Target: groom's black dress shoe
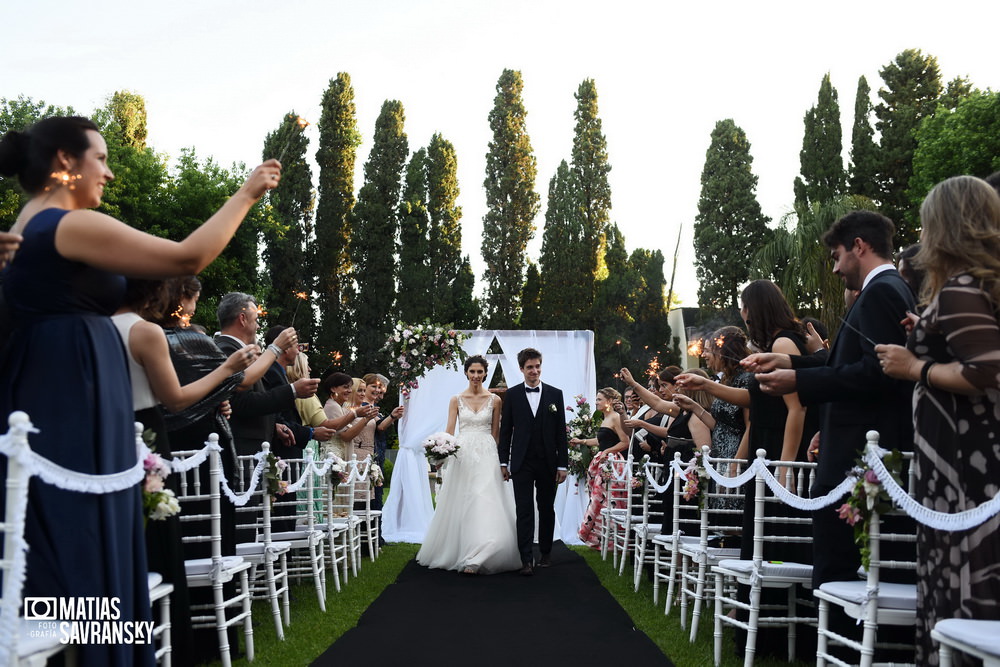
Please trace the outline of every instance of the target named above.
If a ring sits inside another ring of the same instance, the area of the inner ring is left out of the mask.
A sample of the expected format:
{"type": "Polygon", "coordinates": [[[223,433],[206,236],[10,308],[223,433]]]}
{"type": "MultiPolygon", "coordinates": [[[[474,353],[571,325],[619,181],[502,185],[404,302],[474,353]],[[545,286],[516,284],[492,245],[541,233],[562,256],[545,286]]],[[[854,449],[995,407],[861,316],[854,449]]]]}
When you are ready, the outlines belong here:
{"type": "Polygon", "coordinates": [[[551,558],[550,554],[542,554],[538,563],[538,567],[543,568],[547,568],[551,566],[551,558]]]}
{"type": "Polygon", "coordinates": [[[525,563],[522,567],[518,572],[519,575],[524,576],[532,576],[534,572],[533,568],[531,563],[525,563]]]}

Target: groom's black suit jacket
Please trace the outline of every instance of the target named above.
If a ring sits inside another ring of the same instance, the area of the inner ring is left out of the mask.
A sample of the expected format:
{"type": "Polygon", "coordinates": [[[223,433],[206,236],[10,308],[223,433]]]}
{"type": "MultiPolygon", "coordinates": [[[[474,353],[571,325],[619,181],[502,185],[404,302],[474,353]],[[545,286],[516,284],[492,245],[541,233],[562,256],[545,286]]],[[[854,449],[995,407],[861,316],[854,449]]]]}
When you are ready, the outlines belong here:
{"type": "MultiPolygon", "coordinates": [[[[501,464],[507,465],[509,473],[514,474],[519,470],[528,450],[531,436],[531,426],[534,419],[523,382],[507,390],[503,401],[498,452],[501,464]]],[[[538,407],[538,417],[542,420],[541,431],[546,460],[554,476],[556,468],[566,468],[568,464],[567,439],[565,417],[566,412],[561,389],[541,383],[540,401],[538,407]]]]}

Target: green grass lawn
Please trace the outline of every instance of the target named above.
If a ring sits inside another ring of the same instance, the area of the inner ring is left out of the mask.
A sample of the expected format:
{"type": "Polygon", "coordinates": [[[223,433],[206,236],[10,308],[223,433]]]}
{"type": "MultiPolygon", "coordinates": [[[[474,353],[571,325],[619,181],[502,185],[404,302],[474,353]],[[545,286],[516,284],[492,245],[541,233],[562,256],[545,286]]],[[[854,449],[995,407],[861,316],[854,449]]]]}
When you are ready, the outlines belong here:
{"type": "MultiPolygon", "coordinates": [[[[632,619],[636,628],[646,633],[674,663],[678,667],[713,666],[713,639],[714,623],[711,610],[703,610],[696,643],[689,643],[689,631],[680,627],[679,608],[675,608],[669,617],[664,614],[665,588],[661,588],[659,604],[654,605],[652,601],[652,584],[644,575],[641,580],[639,591],[635,593],[633,586],[632,571],[630,566],[621,577],[613,566],[610,554],[606,561],[601,560],[600,552],[587,547],[570,547],[582,555],[605,587],[618,601],[632,619]]],[[[736,667],[743,664],[742,658],[736,658],[733,649],[733,641],[729,631],[725,631],[723,638],[722,665],[726,667],[736,667]]],[[[784,660],[760,658],[754,662],[760,667],[797,666],[803,667],[809,663],[804,662],[790,663],[784,660]]],[[[691,612],[689,608],[688,617],[690,623],[691,612]]]]}
{"type": "MultiPolygon", "coordinates": [[[[338,594],[328,573],[326,612],[320,611],[312,581],[293,585],[291,592],[295,599],[291,604],[291,625],[285,628],[285,642],[277,639],[269,605],[264,600],[253,603],[255,659],[251,664],[244,658],[232,661],[234,665],[261,667],[282,667],[307,665],[326,650],[337,638],[356,625],[360,616],[388,584],[392,583],[402,569],[417,553],[419,544],[388,544],[374,564],[365,557],[358,578],[351,578],[338,594]]],[[[222,665],[218,660],[210,665],[222,665]]]]}
{"type": "MultiPolygon", "coordinates": [[[[277,640],[269,606],[263,601],[254,602],[254,622],[255,660],[251,664],[245,658],[234,660],[234,665],[262,667],[283,667],[309,664],[345,632],[356,625],[362,613],[398,575],[401,570],[417,553],[419,544],[388,544],[374,564],[366,558],[357,578],[351,578],[338,594],[328,576],[327,611],[320,611],[311,582],[293,585],[292,592],[295,598],[291,605],[291,626],[285,628],[285,642],[277,640]]],[[[652,584],[643,576],[638,593],[633,591],[631,572],[619,577],[610,560],[602,561],[599,552],[585,547],[571,547],[583,557],[610,593],[616,598],[632,619],[636,628],[646,633],[678,667],[693,667],[713,665],[713,623],[710,611],[704,611],[696,643],[688,643],[688,631],[681,629],[677,611],[666,617],[662,611],[665,591],[661,591],[661,603],[654,606],[652,602],[652,584]]],[[[742,661],[734,656],[731,637],[726,632],[721,665],[732,667],[742,666],[742,661]]],[[[756,664],[762,667],[788,666],[784,660],[757,659],[756,664]]],[[[808,663],[800,662],[792,665],[803,667],[808,663]]],[[[221,662],[206,663],[215,666],[221,662]]]]}

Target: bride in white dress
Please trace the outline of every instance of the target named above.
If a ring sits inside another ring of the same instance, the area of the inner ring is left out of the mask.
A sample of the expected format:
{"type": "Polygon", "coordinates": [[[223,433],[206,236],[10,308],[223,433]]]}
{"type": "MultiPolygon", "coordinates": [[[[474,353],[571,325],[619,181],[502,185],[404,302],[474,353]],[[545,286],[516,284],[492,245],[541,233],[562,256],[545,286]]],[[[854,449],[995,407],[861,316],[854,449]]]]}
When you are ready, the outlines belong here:
{"type": "Polygon", "coordinates": [[[447,432],[454,435],[457,422],[459,451],[444,463],[442,487],[437,496],[435,513],[416,558],[418,563],[431,568],[457,570],[467,574],[487,574],[515,570],[522,566],[517,546],[513,490],[503,482],[497,450],[497,440],[499,432],[500,400],[483,386],[487,370],[487,361],[478,355],[468,358],[464,365],[469,384],[468,388],[450,400],[447,432]]]}

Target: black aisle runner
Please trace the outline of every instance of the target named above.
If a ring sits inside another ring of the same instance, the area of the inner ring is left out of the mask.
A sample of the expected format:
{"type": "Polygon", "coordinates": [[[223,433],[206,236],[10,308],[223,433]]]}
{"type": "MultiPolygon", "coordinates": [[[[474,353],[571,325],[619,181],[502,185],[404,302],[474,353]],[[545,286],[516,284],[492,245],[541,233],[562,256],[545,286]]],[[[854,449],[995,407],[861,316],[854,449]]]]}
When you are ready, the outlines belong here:
{"type": "Polygon", "coordinates": [[[645,634],[635,629],[628,615],[604,588],[582,558],[557,541],[553,551],[553,565],[526,578],[513,573],[484,576],[474,576],[425,568],[412,561],[359,618],[358,625],[347,632],[312,664],[318,667],[364,664],[396,666],[510,665],[555,667],[570,664],[619,664],[673,667],[671,663],[645,634]]]}

